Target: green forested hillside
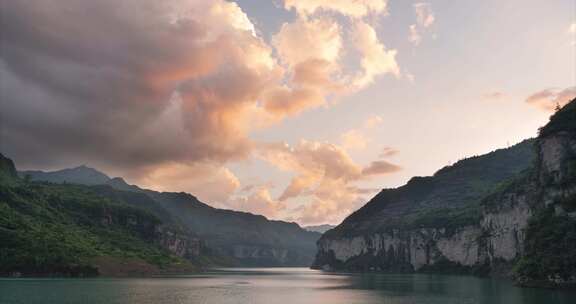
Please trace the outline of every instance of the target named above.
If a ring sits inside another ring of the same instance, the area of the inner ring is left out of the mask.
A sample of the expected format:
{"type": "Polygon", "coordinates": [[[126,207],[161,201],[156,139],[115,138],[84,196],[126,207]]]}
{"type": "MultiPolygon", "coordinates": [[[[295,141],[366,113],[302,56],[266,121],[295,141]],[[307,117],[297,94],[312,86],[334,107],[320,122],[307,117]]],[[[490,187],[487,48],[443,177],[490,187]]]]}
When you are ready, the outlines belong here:
{"type": "Polygon", "coordinates": [[[480,218],[482,198],[493,191],[501,184],[515,178],[525,170],[531,167],[535,158],[534,142],[531,138],[509,148],[494,151],[485,155],[468,158],[441,169],[432,176],[424,177],[414,177],[404,186],[394,189],[384,189],[361,208],[346,218],[342,224],[331,230],[324,235],[349,235],[400,228],[404,229],[425,227],[432,228],[438,227],[453,228],[476,222],[480,218]]]}
{"type": "Polygon", "coordinates": [[[200,201],[192,194],[181,192],[160,192],[144,189],[127,183],[121,178],[110,178],[94,169],[82,166],[53,172],[31,171],[20,172],[22,176],[28,176],[31,180],[78,184],[86,183],[100,195],[115,200],[119,200],[136,207],[145,208],[166,223],[190,232],[202,239],[209,256],[221,264],[239,266],[308,266],[312,263],[316,250],[316,242],[321,234],[303,229],[295,223],[270,220],[263,216],[244,212],[214,208],[200,201]],[[94,185],[94,183],[105,181],[105,184],[94,185]]]}
{"type": "Polygon", "coordinates": [[[0,163],[0,246],[0,274],[8,274],[15,273],[39,275],[95,275],[99,273],[98,266],[94,261],[104,257],[110,261],[115,259],[125,264],[135,262],[158,269],[176,264],[187,265],[188,263],[159,246],[158,226],[162,223],[158,217],[149,212],[97,194],[90,187],[78,185],[41,183],[22,180],[17,178],[11,161],[3,157],[0,163]]]}

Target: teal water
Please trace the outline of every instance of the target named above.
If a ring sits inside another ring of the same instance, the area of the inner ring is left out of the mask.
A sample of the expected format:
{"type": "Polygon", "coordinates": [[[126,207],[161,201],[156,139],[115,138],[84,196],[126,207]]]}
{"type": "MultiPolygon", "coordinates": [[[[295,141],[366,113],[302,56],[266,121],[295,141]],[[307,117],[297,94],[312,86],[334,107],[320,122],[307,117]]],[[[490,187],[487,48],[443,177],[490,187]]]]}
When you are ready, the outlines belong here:
{"type": "Polygon", "coordinates": [[[572,304],[576,303],[576,293],[572,292],[538,289],[516,288],[509,281],[460,276],[434,275],[337,274],[300,268],[256,268],[252,269],[221,269],[195,275],[185,275],[140,279],[0,279],[0,304],[66,304],[70,303],[103,304],[159,304],[210,303],[225,304],[230,303],[249,304],[319,304],[323,303],[338,304],[368,304],[372,303],[387,304],[437,304],[474,304],[478,303],[495,304],[501,303],[506,304],[526,303],[533,304],[572,304]]]}

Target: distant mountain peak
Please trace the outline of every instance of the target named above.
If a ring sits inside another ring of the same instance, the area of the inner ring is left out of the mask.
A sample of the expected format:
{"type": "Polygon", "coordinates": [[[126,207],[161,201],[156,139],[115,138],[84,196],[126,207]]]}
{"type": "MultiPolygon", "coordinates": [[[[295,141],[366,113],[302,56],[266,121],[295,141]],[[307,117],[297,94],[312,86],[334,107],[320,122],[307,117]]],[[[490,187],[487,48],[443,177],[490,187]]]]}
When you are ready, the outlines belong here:
{"type": "Polygon", "coordinates": [[[323,233],[337,226],[334,225],[324,224],[323,225],[305,226],[303,227],[304,229],[309,231],[323,233]]]}
{"type": "Polygon", "coordinates": [[[24,171],[20,172],[20,176],[28,176],[33,180],[43,181],[55,183],[68,183],[90,185],[98,185],[107,184],[111,179],[108,175],[96,169],[89,167],[86,165],[79,165],[81,166],[54,171],[44,172],[46,171],[24,171]]]}

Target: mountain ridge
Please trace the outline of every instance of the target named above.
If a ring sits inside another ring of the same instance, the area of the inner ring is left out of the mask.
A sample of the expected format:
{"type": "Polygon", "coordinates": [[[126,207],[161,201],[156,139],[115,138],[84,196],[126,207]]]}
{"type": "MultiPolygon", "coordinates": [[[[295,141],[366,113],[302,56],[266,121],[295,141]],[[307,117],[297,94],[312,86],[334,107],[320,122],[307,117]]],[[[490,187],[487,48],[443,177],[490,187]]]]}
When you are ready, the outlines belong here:
{"type": "Polygon", "coordinates": [[[250,266],[308,266],[312,263],[315,252],[315,244],[321,233],[307,231],[295,223],[276,220],[270,220],[261,215],[232,210],[214,208],[202,202],[193,195],[185,192],[160,192],[141,188],[135,185],[130,185],[121,177],[111,178],[96,169],[81,166],[74,168],[49,172],[33,171],[20,172],[20,176],[26,176],[33,181],[43,181],[59,183],[83,184],[98,187],[100,194],[117,199],[122,198],[129,204],[135,206],[143,203],[159,217],[171,223],[175,223],[198,236],[203,240],[206,246],[212,249],[213,253],[227,260],[231,265],[250,266]],[[114,191],[107,190],[102,186],[107,186],[120,191],[144,194],[148,199],[128,194],[120,195],[114,191]]]}
{"type": "Polygon", "coordinates": [[[318,242],[318,251],[313,267],[320,269],[391,272],[420,272],[484,274],[511,277],[518,285],[538,287],[576,287],[576,175],[576,98],[550,117],[550,122],[540,129],[538,137],[518,152],[519,145],[500,151],[522,161],[514,170],[504,171],[496,166],[486,166],[486,157],[492,155],[497,164],[511,165],[511,159],[497,157],[498,151],[441,169],[433,177],[415,177],[403,187],[383,190],[364,206],[344,220],[340,225],[324,234],[318,242]],[[464,181],[453,175],[460,182],[447,184],[437,182],[444,175],[458,173],[458,169],[466,173],[464,181]],[[485,181],[485,177],[495,169],[500,174],[498,178],[485,181]],[[478,186],[474,179],[484,181],[480,184],[482,191],[468,191],[478,186]],[[529,162],[524,153],[529,146],[533,156],[529,162]],[[450,185],[457,185],[458,191],[450,191],[450,185]],[[466,169],[480,160],[473,170],[466,169]],[[468,189],[462,185],[475,186],[468,189]]]}

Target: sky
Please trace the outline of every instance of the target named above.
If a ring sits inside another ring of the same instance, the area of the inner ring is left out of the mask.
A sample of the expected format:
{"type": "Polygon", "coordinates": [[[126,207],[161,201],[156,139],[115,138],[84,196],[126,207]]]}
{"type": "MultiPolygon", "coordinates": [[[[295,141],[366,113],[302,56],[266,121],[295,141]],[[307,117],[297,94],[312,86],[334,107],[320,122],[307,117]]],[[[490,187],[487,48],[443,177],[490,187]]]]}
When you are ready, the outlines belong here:
{"type": "Polygon", "coordinates": [[[383,188],[398,187],[413,177],[428,175],[459,160],[506,147],[535,136],[557,105],[563,105],[576,95],[576,2],[572,0],[435,0],[425,1],[393,0],[99,0],[0,0],[0,152],[15,160],[19,168],[49,170],[88,165],[129,182],[160,191],[188,191],[212,206],[251,212],[304,225],[338,223],[383,188]]]}

